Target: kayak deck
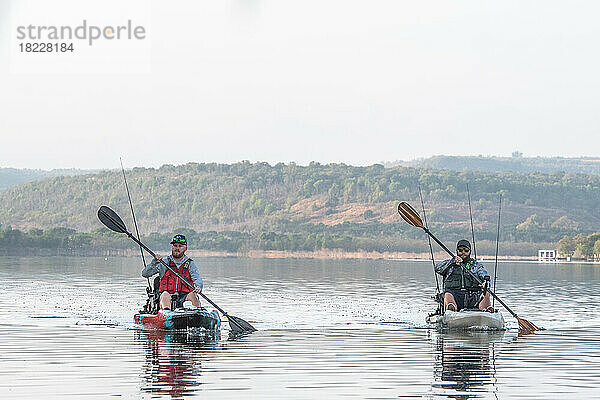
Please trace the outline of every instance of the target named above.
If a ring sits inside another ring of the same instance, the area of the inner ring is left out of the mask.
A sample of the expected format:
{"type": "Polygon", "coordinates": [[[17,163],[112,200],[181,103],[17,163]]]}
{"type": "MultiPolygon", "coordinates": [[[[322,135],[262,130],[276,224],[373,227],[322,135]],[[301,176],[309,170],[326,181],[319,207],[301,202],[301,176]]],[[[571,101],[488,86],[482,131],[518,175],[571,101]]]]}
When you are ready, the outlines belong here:
{"type": "Polygon", "coordinates": [[[220,317],[216,311],[209,312],[202,308],[181,308],[173,310],[159,310],[157,314],[149,314],[139,313],[134,315],[134,322],[142,326],[156,329],[175,330],[182,330],[190,328],[202,328],[208,331],[213,332],[218,330],[220,325],[220,317]]]}
{"type": "Polygon", "coordinates": [[[498,311],[492,313],[484,311],[474,310],[462,310],[458,311],[447,311],[442,315],[436,314],[428,316],[426,320],[428,323],[432,324],[441,329],[485,330],[501,330],[505,329],[505,322],[502,314],[498,311]]]}

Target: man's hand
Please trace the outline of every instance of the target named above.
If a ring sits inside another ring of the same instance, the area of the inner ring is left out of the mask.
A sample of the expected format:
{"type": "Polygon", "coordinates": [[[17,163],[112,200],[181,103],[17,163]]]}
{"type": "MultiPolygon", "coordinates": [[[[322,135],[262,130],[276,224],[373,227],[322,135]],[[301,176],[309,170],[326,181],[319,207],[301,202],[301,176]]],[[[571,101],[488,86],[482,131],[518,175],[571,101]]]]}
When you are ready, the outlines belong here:
{"type": "Polygon", "coordinates": [[[203,290],[199,287],[194,287],[193,292],[197,294],[201,293],[202,291],[203,290]]]}
{"type": "Polygon", "coordinates": [[[463,261],[463,259],[457,255],[454,258],[454,262],[456,265],[460,265],[463,261]]]}
{"type": "Polygon", "coordinates": [[[159,263],[160,263],[162,259],[162,256],[157,254],[155,254],[155,258],[154,258],[158,264],[159,263]]]}

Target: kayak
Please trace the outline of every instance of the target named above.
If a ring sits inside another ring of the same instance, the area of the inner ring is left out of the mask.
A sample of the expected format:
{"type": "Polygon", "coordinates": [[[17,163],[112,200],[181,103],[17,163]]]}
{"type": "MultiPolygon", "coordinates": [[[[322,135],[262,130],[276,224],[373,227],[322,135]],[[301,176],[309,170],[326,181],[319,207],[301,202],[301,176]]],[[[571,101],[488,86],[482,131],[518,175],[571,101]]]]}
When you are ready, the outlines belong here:
{"type": "Polygon", "coordinates": [[[440,329],[465,330],[505,330],[505,322],[502,314],[498,311],[491,313],[486,311],[474,310],[461,310],[457,312],[448,310],[442,315],[438,314],[434,314],[427,317],[426,321],[440,329]]]}
{"type": "Polygon", "coordinates": [[[220,326],[220,318],[217,311],[208,312],[204,307],[194,307],[190,301],[185,301],[182,306],[178,307],[176,301],[171,302],[174,310],[160,310],[160,291],[159,293],[160,277],[154,278],[154,290],[147,288],[146,291],[148,297],[144,306],[138,313],[134,315],[134,322],[146,328],[165,330],[186,330],[192,328],[200,328],[211,334],[217,332],[220,326]]]}
{"type": "MultiPolygon", "coordinates": [[[[183,295],[173,294],[171,300],[172,310],[160,310],[160,277],[155,277],[153,288],[151,287],[146,288],[147,298],[146,303],[140,311],[134,315],[134,322],[143,327],[157,330],[174,331],[181,331],[190,330],[191,333],[212,337],[220,335],[219,331],[221,323],[220,314],[215,310],[208,312],[205,308],[194,306],[191,301],[187,300],[181,303],[183,295]]],[[[209,302],[223,314],[227,316],[230,328],[229,335],[230,338],[237,338],[257,330],[247,322],[240,318],[229,315],[205,297],[209,302]]]]}
{"type": "Polygon", "coordinates": [[[192,307],[186,308],[180,308],[173,310],[160,310],[155,314],[146,314],[141,312],[134,315],[134,322],[142,326],[155,329],[172,330],[184,330],[192,328],[200,328],[209,332],[217,332],[220,326],[220,317],[216,311],[208,312],[206,309],[198,307],[192,307]]]}

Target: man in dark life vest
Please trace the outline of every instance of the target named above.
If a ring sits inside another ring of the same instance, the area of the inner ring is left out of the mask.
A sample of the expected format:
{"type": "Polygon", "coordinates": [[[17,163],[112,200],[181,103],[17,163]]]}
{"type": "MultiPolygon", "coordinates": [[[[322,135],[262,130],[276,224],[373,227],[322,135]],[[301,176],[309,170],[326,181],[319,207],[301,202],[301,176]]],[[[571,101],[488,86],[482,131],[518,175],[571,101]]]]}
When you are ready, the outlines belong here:
{"type": "Polygon", "coordinates": [[[189,286],[161,263],[162,256],[158,255],[146,266],[142,272],[142,276],[147,278],[160,273],[160,309],[171,309],[171,295],[176,293],[183,299],[191,301],[194,306],[199,307],[200,303],[197,294],[201,292],[203,287],[203,282],[196,265],[193,260],[184,255],[187,248],[187,242],[184,235],[178,234],[173,237],[171,242],[172,246],[172,253],[166,258],[165,262],[189,283],[194,285],[194,287],[189,286]]]}
{"type": "Polygon", "coordinates": [[[465,308],[470,309],[476,308],[493,312],[491,305],[489,292],[487,290],[489,283],[490,277],[486,269],[481,263],[470,257],[471,253],[471,246],[468,240],[463,239],[458,241],[457,246],[457,254],[453,259],[449,259],[438,263],[435,267],[435,272],[443,276],[444,294],[444,310],[458,311],[465,308]],[[465,267],[481,280],[484,284],[480,285],[464,269],[465,267]]]}

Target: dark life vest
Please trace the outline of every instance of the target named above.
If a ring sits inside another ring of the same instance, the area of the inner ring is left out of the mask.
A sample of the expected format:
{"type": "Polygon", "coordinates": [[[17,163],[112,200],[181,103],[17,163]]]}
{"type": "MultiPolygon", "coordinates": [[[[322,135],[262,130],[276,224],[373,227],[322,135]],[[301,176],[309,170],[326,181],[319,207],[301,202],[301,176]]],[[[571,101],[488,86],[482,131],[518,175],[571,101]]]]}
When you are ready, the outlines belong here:
{"type": "MultiPolygon", "coordinates": [[[[444,290],[466,290],[477,291],[482,290],[481,286],[477,282],[476,280],[472,278],[470,274],[464,271],[464,268],[453,263],[449,269],[449,273],[444,277],[444,290]]],[[[467,260],[467,264],[470,264],[474,262],[472,259],[467,260]]],[[[465,268],[469,268],[466,265],[465,268]]]]}
{"type": "MultiPolygon", "coordinates": [[[[185,294],[190,292],[194,289],[181,281],[182,280],[171,271],[168,268],[160,281],[159,292],[167,291],[171,294],[177,292],[181,294],[185,294]]],[[[172,259],[169,259],[169,266],[187,281],[187,282],[192,283],[191,275],[189,269],[189,265],[192,259],[187,260],[178,268],[172,259]]]]}

